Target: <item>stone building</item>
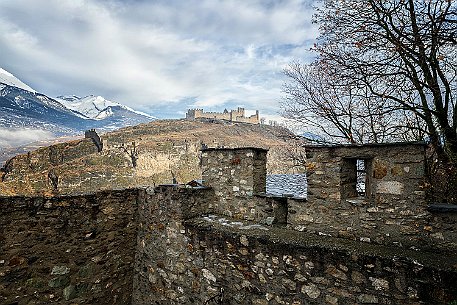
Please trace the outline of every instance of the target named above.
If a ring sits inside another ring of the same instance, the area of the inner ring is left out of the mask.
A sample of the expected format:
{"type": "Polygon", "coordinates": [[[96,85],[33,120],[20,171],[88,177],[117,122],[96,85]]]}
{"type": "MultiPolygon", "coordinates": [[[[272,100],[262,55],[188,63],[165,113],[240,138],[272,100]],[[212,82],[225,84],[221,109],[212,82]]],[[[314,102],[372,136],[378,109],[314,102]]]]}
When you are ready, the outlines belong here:
{"type": "Polygon", "coordinates": [[[186,114],[186,119],[190,120],[194,120],[199,118],[216,119],[225,120],[235,122],[242,122],[246,123],[259,124],[259,112],[257,109],[255,114],[248,117],[245,116],[245,109],[240,107],[235,110],[230,110],[229,112],[226,108],[223,112],[204,112],[203,109],[189,109],[186,114]]]}

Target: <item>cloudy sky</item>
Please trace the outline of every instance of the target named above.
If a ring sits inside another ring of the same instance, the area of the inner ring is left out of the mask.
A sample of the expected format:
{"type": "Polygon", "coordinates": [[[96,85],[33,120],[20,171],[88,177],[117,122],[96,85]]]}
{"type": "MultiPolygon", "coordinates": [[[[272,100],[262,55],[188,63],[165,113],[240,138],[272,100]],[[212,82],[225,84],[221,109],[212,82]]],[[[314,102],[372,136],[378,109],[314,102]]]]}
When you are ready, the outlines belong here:
{"type": "Polygon", "coordinates": [[[107,98],[159,117],[183,117],[187,108],[197,107],[215,111],[241,106],[247,109],[259,109],[262,114],[277,114],[281,97],[281,87],[284,81],[282,70],[292,60],[310,61],[313,55],[309,50],[317,34],[317,28],[310,23],[313,12],[312,0],[123,0],[0,0],[0,66],[13,74],[36,90],[50,96],[71,95],[85,96],[90,94],[101,95],[107,98]]]}

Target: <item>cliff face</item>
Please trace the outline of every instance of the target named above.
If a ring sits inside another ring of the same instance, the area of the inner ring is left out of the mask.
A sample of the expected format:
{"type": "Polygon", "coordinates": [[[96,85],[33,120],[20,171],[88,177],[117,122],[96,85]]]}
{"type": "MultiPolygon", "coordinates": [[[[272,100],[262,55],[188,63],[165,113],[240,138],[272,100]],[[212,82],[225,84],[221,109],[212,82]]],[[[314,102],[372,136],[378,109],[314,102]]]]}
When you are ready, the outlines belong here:
{"type": "Polygon", "coordinates": [[[66,194],[88,192],[104,189],[123,188],[137,186],[147,186],[173,182],[173,177],[180,183],[201,178],[200,161],[200,148],[205,147],[242,147],[251,146],[269,149],[267,169],[269,173],[282,173],[303,172],[303,168],[296,165],[295,156],[304,155],[297,147],[301,142],[285,128],[249,124],[215,121],[162,120],[119,130],[102,135],[103,151],[99,153],[94,143],[89,139],[78,140],[45,147],[10,159],[0,173],[0,195],[66,194]]]}

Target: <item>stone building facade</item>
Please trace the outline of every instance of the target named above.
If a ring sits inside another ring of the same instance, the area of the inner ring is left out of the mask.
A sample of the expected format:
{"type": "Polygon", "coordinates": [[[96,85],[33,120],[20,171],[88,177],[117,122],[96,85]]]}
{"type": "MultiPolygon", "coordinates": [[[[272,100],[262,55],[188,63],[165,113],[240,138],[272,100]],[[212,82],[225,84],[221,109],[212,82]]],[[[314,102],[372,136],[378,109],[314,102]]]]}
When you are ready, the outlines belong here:
{"type": "Polygon", "coordinates": [[[240,107],[235,110],[229,110],[225,109],[224,112],[204,112],[203,109],[189,109],[186,114],[186,119],[190,120],[194,120],[200,118],[214,119],[225,120],[235,122],[239,122],[255,124],[259,124],[260,120],[259,119],[259,112],[257,109],[255,114],[248,117],[245,116],[245,109],[240,107]]]}
{"type": "Polygon", "coordinates": [[[394,201],[398,204],[405,202],[425,202],[424,182],[425,166],[425,143],[419,142],[415,143],[405,143],[331,146],[306,146],[307,156],[308,194],[308,201],[320,201],[327,204],[331,202],[341,203],[341,201],[358,199],[371,203],[381,204],[394,201]]]}

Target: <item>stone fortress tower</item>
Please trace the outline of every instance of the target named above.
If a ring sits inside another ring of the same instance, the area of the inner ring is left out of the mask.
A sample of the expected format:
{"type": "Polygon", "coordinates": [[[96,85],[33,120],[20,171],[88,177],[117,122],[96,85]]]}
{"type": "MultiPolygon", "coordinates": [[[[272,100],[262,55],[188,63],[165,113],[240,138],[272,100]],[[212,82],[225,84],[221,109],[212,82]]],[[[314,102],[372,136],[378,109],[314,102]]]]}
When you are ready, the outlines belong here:
{"type": "Polygon", "coordinates": [[[200,118],[215,119],[226,120],[234,122],[241,122],[255,124],[259,124],[259,112],[257,109],[255,114],[248,117],[245,116],[245,109],[240,107],[235,110],[230,110],[229,112],[226,108],[223,112],[204,112],[203,109],[189,109],[186,115],[186,119],[190,120],[194,120],[200,118]]]}

